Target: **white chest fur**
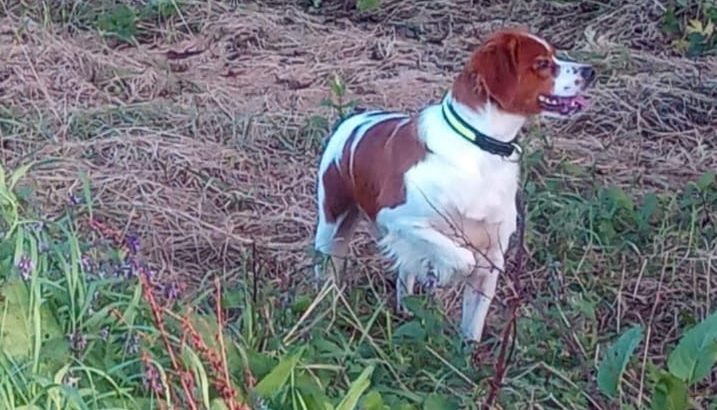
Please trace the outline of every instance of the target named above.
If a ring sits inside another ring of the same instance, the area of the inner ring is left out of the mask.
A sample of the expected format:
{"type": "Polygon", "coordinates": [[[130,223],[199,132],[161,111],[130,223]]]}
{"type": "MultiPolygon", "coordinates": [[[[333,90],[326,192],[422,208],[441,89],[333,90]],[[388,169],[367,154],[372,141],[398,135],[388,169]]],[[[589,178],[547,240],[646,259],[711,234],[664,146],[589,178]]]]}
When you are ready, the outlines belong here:
{"type": "Polygon", "coordinates": [[[445,121],[441,116],[440,107],[430,107],[422,113],[419,129],[420,136],[426,143],[429,153],[426,158],[408,171],[405,177],[407,196],[407,202],[401,212],[401,217],[427,218],[433,219],[448,214],[458,217],[490,223],[498,223],[515,218],[514,200],[519,180],[519,165],[514,160],[487,153],[458,135],[445,121]]]}

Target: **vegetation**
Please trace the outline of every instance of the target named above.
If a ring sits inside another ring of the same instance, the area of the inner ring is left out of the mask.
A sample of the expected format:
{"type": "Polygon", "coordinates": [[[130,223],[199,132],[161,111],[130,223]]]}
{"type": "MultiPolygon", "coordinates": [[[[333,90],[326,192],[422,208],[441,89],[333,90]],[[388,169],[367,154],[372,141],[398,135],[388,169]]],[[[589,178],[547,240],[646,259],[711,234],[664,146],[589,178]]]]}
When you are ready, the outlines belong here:
{"type": "Polygon", "coordinates": [[[127,1],[0,2],[0,53],[7,57],[7,68],[0,68],[0,327],[0,409],[361,409],[477,409],[490,400],[494,408],[710,409],[717,405],[717,336],[716,309],[717,189],[714,148],[717,89],[697,80],[715,74],[715,2],[551,2],[496,1],[480,9],[442,8],[441,2],[350,1],[240,3],[179,0],[127,1]],[[376,96],[384,86],[395,105],[413,109],[441,91],[460,58],[444,51],[471,27],[492,28],[484,15],[529,16],[554,41],[577,38],[568,51],[597,64],[601,73],[590,113],[567,125],[535,123],[524,134],[523,168],[527,262],[504,275],[484,343],[468,346],[457,336],[454,294],[418,295],[408,300],[411,318],[398,316],[393,309],[392,281],[362,236],[346,287],[326,283],[315,290],[309,280],[314,163],[332,123],[358,105],[382,102],[376,96]],[[603,16],[634,21],[606,29],[603,16]],[[591,28],[575,34],[575,25],[591,28]]]}
{"type": "Polygon", "coordinates": [[[687,1],[681,0],[668,5],[663,16],[664,31],[674,37],[673,47],[689,56],[696,56],[717,53],[717,34],[714,29],[717,24],[717,2],[712,0],[696,1],[687,1]]]}

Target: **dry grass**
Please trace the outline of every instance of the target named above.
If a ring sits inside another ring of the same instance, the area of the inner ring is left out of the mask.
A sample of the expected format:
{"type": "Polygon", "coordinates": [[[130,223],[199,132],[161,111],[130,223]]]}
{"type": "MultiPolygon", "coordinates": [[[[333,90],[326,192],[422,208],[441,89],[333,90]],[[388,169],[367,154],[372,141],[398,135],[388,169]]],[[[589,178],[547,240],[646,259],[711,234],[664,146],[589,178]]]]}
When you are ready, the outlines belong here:
{"type": "MultiPolygon", "coordinates": [[[[236,265],[253,243],[274,264],[275,280],[286,287],[308,266],[315,213],[313,195],[318,139],[324,136],[306,130],[311,115],[333,115],[319,103],[328,96],[331,77],[338,74],[363,105],[378,105],[413,110],[439,98],[470,51],[486,33],[503,24],[527,25],[574,56],[593,61],[600,72],[591,110],[579,120],[561,123],[533,122],[529,135],[546,135],[551,164],[562,160],[595,170],[599,182],[625,187],[635,194],[648,190],[675,192],[707,170],[717,170],[717,62],[716,58],[687,59],[672,53],[658,26],[663,7],[659,1],[565,2],[510,1],[462,3],[422,0],[409,2],[391,1],[373,14],[358,15],[340,2],[326,2],[320,14],[281,2],[251,3],[234,8],[215,2],[188,4],[180,15],[157,27],[151,39],[134,47],[114,47],[92,31],[70,30],[67,25],[46,23],[25,15],[22,8],[3,5],[8,14],[0,20],[0,114],[0,155],[5,166],[14,167],[31,160],[45,161],[31,174],[37,193],[50,212],[80,185],[79,173],[84,171],[92,182],[97,213],[116,226],[137,232],[144,239],[143,252],[165,273],[198,282],[208,273],[236,265]],[[198,51],[197,55],[175,57],[185,51],[198,51]]],[[[623,275],[620,267],[601,274],[617,288],[615,312],[606,312],[601,327],[614,329],[626,320],[662,321],[664,333],[654,334],[649,357],[662,357],[664,344],[675,338],[676,308],[683,305],[688,311],[709,311],[717,283],[707,267],[708,294],[695,280],[680,280],[680,269],[696,279],[696,266],[712,260],[715,250],[699,255],[687,254],[679,247],[643,252],[644,260],[682,261],[677,271],[664,277],[643,278],[632,269],[623,275]],[[661,303],[650,317],[658,284],[663,287],[661,303]]],[[[542,288],[546,267],[534,266],[529,283],[542,288]]],[[[370,271],[381,270],[371,253],[362,258],[370,271]]],[[[534,137],[525,144],[545,148],[545,144],[534,137]]]]}

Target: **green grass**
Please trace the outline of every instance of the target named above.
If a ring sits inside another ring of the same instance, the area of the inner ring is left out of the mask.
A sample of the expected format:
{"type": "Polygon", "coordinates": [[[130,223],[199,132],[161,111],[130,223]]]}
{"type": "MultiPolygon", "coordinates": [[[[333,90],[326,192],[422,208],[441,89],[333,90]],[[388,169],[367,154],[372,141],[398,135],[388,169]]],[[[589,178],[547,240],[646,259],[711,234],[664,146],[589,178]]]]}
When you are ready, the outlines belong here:
{"type": "Polygon", "coordinates": [[[22,8],[28,16],[39,17],[39,21],[45,25],[58,24],[68,25],[78,30],[96,30],[109,40],[118,43],[135,44],[139,42],[146,42],[156,34],[149,28],[170,19],[180,15],[184,2],[180,0],[153,0],[142,2],[132,2],[101,0],[88,0],[86,1],[64,1],[59,4],[47,1],[41,1],[24,4],[22,8]]]}
{"type": "MultiPolygon", "coordinates": [[[[154,282],[165,331],[161,330],[137,275],[142,275],[142,261],[127,244],[133,238],[89,230],[93,210],[89,184],[68,202],[60,216],[40,219],[32,203],[18,197],[26,167],[6,173],[0,183],[2,222],[0,305],[3,353],[0,376],[0,402],[3,408],[152,408],[154,400],[168,400],[167,390],[181,395],[177,368],[193,373],[196,402],[206,404],[219,397],[211,382],[216,376],[206,356],[187,340],[182,318],[187,316],[208,346],[216,347],[215,291],[211,286],[179,304],[170,294],[177,284],[154,282]],[[166,335],[181,365],[174,369],[162,339],[166,335]]],[[[414,316],[410,321],[396,317],[379,284],[366,275],[357,286],[340,290],[331,285],[316,293],[304,288],[288,295],[261,279],[269,273],[249,254],[238,268],[219,275],[243,280],[222,280],[223,332],[231,382],[240,397],[275,409],[336,408],[352,388],[360,388],[361,409],[475,408],[488,389],[493,367],[471,363],[473,349],[462,343],[455,328],[432,298],[417,296],[409,301],[414,316]]],[[[615,308],[616,281],[594,269],[638,269],[642,259],[645,278],[657,276],[664,265],[681,256],[640,259],[636,250],[678,245],[696,252],[715,240],[714,224],[708,223],[717,205],[717,186],[711,172],[672,195],[644,195],[638,200],[616,188],[583,184],[590,172],[562,164],[540,183],[527,182],[528,246],[533,249],[533,266],[548,266],[543,279],[549,284],[535,287],[518,320],[516,350],[498,401],[508,408],[521,408],[529,402],[586,408],[592,403],[607,403],[596,391],[594,355],[612,337],[599,324],[600,314],[615,308]]],[[[528,176],[546,166],[538,150],[525,159],[528,176]]],[[[484,360],[493,363],[500,343],[490,337],[482,348],[484,360]]],[[[706,303],[701,296],[695,295],[694,303],[706,303]]]]}

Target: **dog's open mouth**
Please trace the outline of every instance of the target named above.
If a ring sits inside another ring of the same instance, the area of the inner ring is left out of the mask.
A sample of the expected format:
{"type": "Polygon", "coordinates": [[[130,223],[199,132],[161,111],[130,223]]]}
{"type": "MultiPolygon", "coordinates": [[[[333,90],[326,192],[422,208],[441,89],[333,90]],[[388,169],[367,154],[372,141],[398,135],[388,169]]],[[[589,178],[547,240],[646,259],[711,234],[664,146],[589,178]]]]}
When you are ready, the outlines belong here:
{"type": "Polygon", "coordinates": [[[580,95],[570,96],[540,95],[538,98],[541,108],[546,111],[564,116],[569,116],[581,111],[587,106],[588,102],[585,96],[580,95]]]}

